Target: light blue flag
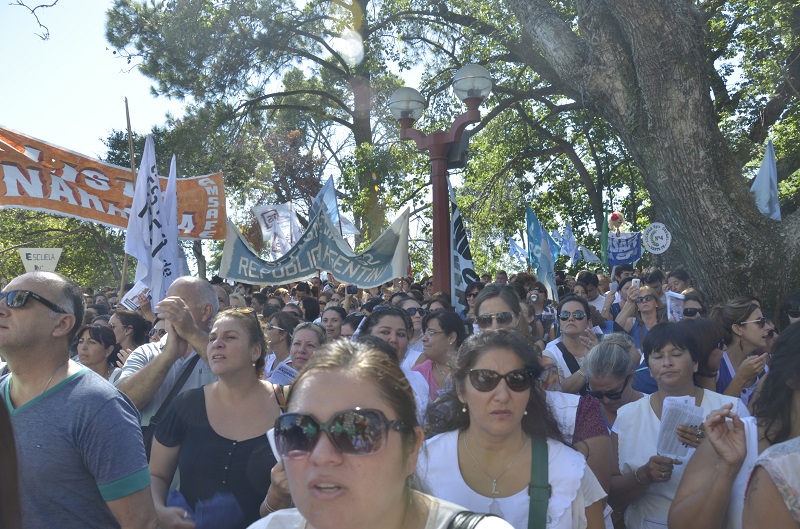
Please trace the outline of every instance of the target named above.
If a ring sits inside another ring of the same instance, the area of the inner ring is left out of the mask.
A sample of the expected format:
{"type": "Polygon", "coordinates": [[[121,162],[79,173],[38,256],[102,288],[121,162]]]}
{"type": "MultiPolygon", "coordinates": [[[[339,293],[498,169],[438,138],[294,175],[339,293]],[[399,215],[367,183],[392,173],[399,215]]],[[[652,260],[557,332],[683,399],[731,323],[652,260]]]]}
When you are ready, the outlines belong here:
{"type": "Polygon", "coordinates": [[[509,237],[509,244],[510,246],[509,255],[513,258],[517,259],[522,265],[527,265],[527,252],[511,237],[509,237]]]}
{"type": "Polygon", "coordinates": [[[779,205],[777,183],[777,171],[776,162],[773,144],[770,139],[768,143],[764,158],[758,173],[750,189],[751,194],[753,194],[757,207],[762,214],[773,220],[781,221],[782,219],[779,205]]]}
{"type": "Polygon", "coordinates": [[[562,242],[561,251],[561,255],[565,255],[569,258],[573,266],[581,257],[577,242],[576,240],[569,222],[567,221],[562,242]]]}
{"type": "Polygon", "coordinates": [[[360,233],[352,223],[347,218],[340,214],[333,178],[329,177],[313,201],[309,213],[309,223],[311,218],[315,217],[320,208],[324,208],[328,215],[333,225],[339,229],[341,235],[357,235],[360,233]]]}
{"type": "Polygon", "coordinates": [[[589,249],[584,246],[579,246],[579,250],[581,254],[583,261],[590,263],[601,263],[600,258],[593,252],[589,249]]]}
{"type": "Polygon", "coordinates": [[[557,246],[548,232],[544,232],[542,238],[541,253],[541,257],[537,273],[538,278],[547,288],[549,297],[556,302],[558,301],[558,294],[555,275],[555,268],[554,268],[558,253],[553,253],[551,249],[553,246],[557,246]]]}
{"type": "Polygon", "coordinates": [[[526,206],[526,221],[527,227],[528,249],[529,258],[532,269],[538,269],[542,250],[542,228],[540,223],[533,210],[528,206],[526,206]]]}

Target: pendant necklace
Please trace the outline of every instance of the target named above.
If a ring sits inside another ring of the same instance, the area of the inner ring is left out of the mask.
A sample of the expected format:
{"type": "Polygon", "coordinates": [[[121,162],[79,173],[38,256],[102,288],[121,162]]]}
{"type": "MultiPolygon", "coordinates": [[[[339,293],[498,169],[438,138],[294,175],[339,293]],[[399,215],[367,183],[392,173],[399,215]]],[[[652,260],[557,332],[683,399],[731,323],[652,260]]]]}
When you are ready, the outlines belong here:
{"type": "Polygon", "coordinates": [[[462,436],[463,444],[468,454],[476,466],[492,480],[492,489],[491,491],[492,495],[497,495],[500,493],[497,489],[497,481],[503,477],[503,476],[521,456],[528,444],[528,438],[526,438],[522,447],[518,453],[497,477],[492,476],[487,469],[487,468],[480,464],[470,450],[466,438],[466,433],[462,436]]]}
{"type": "MultiPolygon", "coordinates": [[[[47,382],[47,383],[39,395],[40,396],[48,389],[56,373],[69,362],[69,358],[68,358],[54,370],[47,382]]],[[[14,376],[9,377],[8,388],[10,393],[12,386],[14,376]]]]}
{"type": "Polygon", "coordinates": [[[450,375],[444,373],[436,362],[433,362],[433,364],[443,379],[442,387],[446,386],[447,382],[448,378],[449,380],[450,375]]]}

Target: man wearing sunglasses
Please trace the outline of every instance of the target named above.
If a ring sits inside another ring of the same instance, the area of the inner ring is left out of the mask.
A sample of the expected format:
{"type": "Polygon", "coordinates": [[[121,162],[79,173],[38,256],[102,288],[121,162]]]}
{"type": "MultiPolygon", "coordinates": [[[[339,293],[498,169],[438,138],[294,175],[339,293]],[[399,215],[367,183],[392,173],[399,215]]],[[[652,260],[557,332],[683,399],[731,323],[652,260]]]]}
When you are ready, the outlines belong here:
{"type": "Polygon", "coordinates": [[[22,522],[25,528],[57,527],[71,529],[119,527],[130,528],[154,527],[156,522],[150,487],[150,478],[136,411],[130,401],[89,370],[69,359],[70,344],[83,319],[84,306],[80,288],[66,278],[55,273],[33,272],[14,278],[0,294],[0,355],[7,359],[12,374],[0,378],[0,404],[9,408],[17,452],[22,522]]]}
{"type": "Polygon", "coordinates": [[[160,418],[166,410],[162,409],[171,391],[180,382],[184,369],[188,370],[178,394],[211,383],[216,380],[206,362],[206,351],[211,323],[218,311],[218,297],[211,284],[203,279],[186,276],[174,280],[167,293],[167,297],[156,306],[156,310],[166,322],[167,335],[160,342],[144,344],[131,353],[114,385],[131,399],[141,413],[141,425],[146,428],[146,444],[157,421],[150,421],[156,414],[160,418]]]}

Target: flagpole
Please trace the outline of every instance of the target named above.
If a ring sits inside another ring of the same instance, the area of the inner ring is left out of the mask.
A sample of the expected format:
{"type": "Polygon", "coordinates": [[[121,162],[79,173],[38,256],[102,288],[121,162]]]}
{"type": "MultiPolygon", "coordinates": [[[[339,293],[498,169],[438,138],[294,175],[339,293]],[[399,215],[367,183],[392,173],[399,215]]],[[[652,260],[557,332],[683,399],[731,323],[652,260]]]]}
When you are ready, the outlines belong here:
{"type": "MultiPolygon", "coordinates": [[[[128,141],[130,161],[131,173],[133,189],[135,190],[136,180],[133,135],[132,137],[131,124],[127,97],[124,98],[127,125],[128,141]]],[[[124,288],[125,280],[127,272],[128,254],[125,252],[120,283],[120,293],[124,288]]]]}

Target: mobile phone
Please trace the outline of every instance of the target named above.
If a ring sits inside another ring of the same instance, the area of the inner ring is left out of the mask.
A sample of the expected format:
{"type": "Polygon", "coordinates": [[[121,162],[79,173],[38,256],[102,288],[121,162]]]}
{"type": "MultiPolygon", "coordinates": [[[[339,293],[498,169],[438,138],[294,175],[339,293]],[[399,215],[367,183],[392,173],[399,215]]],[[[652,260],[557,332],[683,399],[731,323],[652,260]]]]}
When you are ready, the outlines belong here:
{"type": "Polygon", "coordinates": [[[640,280],[639,278],[635,278],[631,280],[631,287],[634,288],[640,288],[640,280]]]}
{"type": "Polygon", "coordinates": [[[357,294],[358,288],[356,285],[348,285],[346,288],[346,293],[352,295],[357,294]]]}

